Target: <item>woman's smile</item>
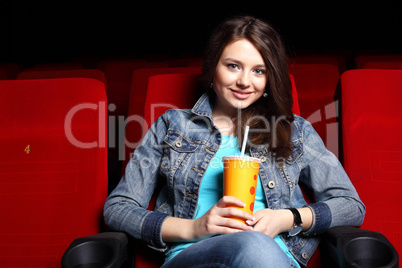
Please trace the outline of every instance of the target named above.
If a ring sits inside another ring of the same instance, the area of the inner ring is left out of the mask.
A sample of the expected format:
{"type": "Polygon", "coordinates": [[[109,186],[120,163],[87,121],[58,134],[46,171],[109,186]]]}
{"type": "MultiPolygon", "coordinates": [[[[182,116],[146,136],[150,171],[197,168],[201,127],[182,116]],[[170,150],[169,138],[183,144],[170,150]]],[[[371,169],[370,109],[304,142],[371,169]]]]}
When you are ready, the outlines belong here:
{"type": "Polygon", "coordinates": [[[233,96],[234,96],[240,100],[245,100],[250,97],[253,92],[246,91],[242,90],[237,90],[229,88],[232,92],[233,96]]]}

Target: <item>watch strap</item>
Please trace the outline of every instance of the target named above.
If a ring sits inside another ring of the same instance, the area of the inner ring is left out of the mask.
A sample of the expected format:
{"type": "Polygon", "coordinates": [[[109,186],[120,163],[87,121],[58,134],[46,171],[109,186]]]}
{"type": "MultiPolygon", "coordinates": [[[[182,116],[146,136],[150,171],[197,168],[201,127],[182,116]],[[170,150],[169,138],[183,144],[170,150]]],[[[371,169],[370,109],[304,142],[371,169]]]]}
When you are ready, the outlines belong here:
{"type": "Polygon", "coordinates": [[[286,208],[288,209],[293,213],[294,217],[294,225],[296,225],[297,226],[302,224],[301,216],[299,212],[296,208],[286,208]]]}
{"type": "Polygon", "coordinates": [[[294,208],[286,208],[288,209],[293,213],[294,217],[294,224],[291,230],[289,231],[288,236],[295,236],[301,232],[303,228],[302,225],[302,223],[301,216],[298,210],[294,208]]]}

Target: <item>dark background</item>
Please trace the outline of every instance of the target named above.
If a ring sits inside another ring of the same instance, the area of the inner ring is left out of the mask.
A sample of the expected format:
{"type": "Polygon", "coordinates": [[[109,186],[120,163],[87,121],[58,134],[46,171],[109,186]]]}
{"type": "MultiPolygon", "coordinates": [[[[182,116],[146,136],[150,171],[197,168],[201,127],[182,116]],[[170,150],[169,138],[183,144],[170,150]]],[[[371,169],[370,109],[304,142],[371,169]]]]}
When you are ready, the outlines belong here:
{"type": "Polygon", "coordinates": [[[30,66],[38,63],[71,61],[74,57],[91,56],[107,59],[111,57],[143,57],[149,54],[176,57],[184,53],[202,53],[210,33],[216,24],[227,17],[236,14],[248,14],[257,16],[270,21],[283,37],[289,53],[293,54],[300,50],[312,50],[320,53],[330,49],[354,51],[354,53],[368,49],[384,49],[396,53],[402,53],[402,12],[399,4],[402,0],[362,1],[268,1],[217,2],[211,3],[203,1],[186,2],[179,4],[169,1],[161,3],[154,1],[106,1],[102,3],[93,1],[23,1],[0,1],[0,62],[15,62],[30,66]]]}

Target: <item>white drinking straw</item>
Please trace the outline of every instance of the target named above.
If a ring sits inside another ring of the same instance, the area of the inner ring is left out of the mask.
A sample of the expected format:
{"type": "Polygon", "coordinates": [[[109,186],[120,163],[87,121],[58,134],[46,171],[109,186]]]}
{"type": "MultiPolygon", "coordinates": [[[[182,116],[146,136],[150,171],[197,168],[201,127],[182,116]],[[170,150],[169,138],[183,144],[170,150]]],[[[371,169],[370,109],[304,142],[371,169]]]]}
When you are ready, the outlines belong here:
{"type": "Polygon", "coordinates": [[[241,152],[241,157],[244,157],[245,150],[248,137],[249,127],[250,126],[246,126],[246,127],[243,140],[241,152]]]}

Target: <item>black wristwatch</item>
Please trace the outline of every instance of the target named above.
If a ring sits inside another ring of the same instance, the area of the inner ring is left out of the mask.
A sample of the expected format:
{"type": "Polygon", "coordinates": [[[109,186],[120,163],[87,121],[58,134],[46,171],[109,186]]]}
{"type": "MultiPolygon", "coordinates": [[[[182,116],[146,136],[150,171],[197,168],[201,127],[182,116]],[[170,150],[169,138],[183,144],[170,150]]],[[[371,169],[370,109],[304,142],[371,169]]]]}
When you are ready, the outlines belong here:
{"type": "Polygon", "coordinates": [[[301,216],[298,210],[294,208],[286,208],[288,209],[293,213],[294,217],[294,224],[291,230],[289,231],[288,236],[295,236],[301,232],[303,228],[302,223],[301,216]]]}

